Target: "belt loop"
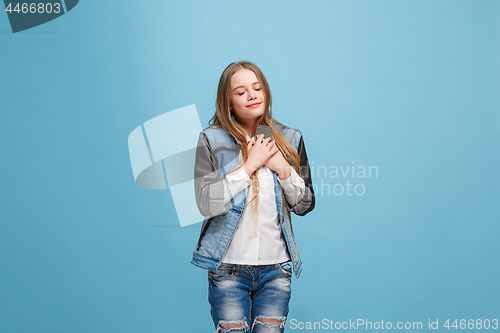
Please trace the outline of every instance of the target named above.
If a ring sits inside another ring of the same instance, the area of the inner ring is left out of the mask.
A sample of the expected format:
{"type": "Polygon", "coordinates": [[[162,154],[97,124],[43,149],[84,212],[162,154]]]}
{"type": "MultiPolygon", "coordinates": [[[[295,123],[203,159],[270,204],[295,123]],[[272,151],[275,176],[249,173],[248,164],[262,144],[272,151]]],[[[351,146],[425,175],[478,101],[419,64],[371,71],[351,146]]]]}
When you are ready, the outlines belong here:
{"type": "Polygon", "coordinates": [[[234,275],[238,276],[240,271],[240,265],[236,264],[234,266],[234,275]]]}

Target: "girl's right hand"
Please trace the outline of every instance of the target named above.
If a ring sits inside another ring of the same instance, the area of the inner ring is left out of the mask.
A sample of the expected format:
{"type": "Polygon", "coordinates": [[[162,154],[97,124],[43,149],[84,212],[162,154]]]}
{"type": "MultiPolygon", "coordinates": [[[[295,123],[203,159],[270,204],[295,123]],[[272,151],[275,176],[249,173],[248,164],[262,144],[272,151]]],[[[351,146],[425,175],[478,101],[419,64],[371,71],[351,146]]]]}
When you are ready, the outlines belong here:
{"type": "Polygon", "coordinates": [[[264,134],[260,134],[254,142],[253,137],[247,145],[247,159],[244,163],[243,167],[245,171],[250,177],[254,172],[267,162],[267,160],[279,151],[274,141],[271,142],[270,136],[264,139],[264,134]]]}

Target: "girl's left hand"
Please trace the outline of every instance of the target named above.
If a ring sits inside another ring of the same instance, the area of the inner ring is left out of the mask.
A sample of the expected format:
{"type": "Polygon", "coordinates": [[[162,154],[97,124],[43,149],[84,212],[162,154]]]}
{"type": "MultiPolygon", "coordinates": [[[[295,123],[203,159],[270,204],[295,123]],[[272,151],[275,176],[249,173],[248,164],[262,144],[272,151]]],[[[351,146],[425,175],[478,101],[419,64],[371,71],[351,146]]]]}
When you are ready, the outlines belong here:
{"type": "MultiPolygon", "coordinates": [[[[286,161],[281,152],[279,150],[267,160],[264,165],[268,167],[270,169],[276,172],[281,180],[287,179],[291,174],[291,168],[290,164],[286,161]]],[[[272,142],[274,146],[275,145],[275,141],[273,140],[272,142]]]]}

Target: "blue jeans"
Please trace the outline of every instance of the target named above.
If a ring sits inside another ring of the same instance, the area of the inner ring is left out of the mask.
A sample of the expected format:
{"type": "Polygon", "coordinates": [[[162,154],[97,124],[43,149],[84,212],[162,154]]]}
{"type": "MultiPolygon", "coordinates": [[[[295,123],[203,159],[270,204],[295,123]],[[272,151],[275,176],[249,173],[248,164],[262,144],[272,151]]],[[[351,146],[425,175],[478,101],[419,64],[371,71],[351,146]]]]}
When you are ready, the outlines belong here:
{"type": "Polygon", "coordinates": [[[280,264],[251,266],[222,263],[216,272],[208,270],[209,290],[208,296],[211,307],[211,315],[218,333],[235,332],[249,332],[260,333],[283,332],[289,309],[289,302],[291,294],[291,277],[292,273],[290,264],[285,262],[280,264]]]}

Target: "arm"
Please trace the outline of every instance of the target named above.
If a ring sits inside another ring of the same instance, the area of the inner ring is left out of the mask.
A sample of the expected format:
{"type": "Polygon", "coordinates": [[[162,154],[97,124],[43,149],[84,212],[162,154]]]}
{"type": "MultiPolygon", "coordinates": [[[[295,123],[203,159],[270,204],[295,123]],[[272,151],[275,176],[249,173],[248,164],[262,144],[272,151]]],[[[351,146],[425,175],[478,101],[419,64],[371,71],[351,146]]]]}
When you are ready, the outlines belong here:
{"type": "Polygon", "coordinates": [[[304,195],[305,191],[305,182],[291,166],[289,166],[290,173],[289,177],[283,180],[278,177],[278,181],[283,189],[286,200],[291,207],[297,205],[302,199],[304,195]]]}
{"type": "Polygon", "coordinates": [[[302,135],[301,135],[299,143],[297,152],[300,158],[299,175],[303,180],[305,185],[304,194],[299,202],[293,206],[289,210],[300,216],[303,216],[314,209],[315,205],[315,195],[313,189],[310,170],[304,142],[302,135]]]}
{"type": "Polygon", "coordinates": [[[212,216],[221,215],[227,212],[230,207],[230,200],[239,192],[251,184],[250,177],[241,169],[233,173],[219,177],[217,160],[213,155],[207,138],[205,133],[201,132],[199,138],[196,153],[196,157],[194,175],[194,179],[196,202],[200,213],[204,216],[212,216]]]}

